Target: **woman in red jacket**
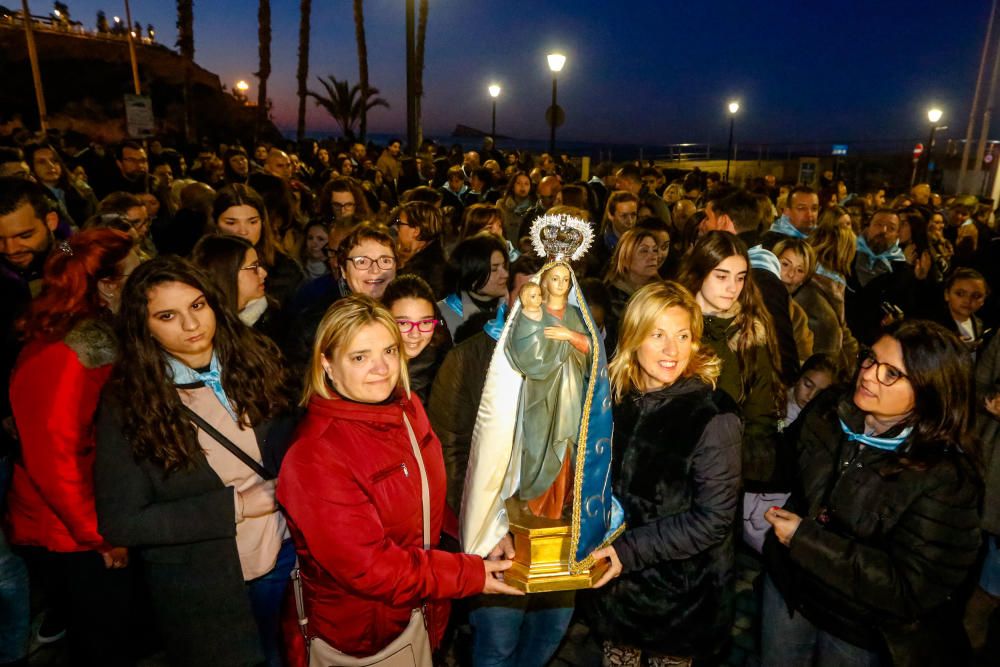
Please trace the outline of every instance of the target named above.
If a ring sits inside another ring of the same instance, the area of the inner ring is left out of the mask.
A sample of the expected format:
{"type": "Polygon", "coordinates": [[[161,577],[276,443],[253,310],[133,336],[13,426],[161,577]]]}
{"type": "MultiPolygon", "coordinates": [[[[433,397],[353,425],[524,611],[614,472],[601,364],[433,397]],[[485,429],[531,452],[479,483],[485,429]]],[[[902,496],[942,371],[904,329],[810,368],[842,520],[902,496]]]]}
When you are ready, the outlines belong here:
{"type": "Polygon", "coordinates": [[[519,594],[498,576],[511,562],[437,550],[445,512],[445,472],[440,444],[417,397],[410,395],[399,327],[391,314],[369,297],[357,295],[341,299],[328,311],[318,329],[303,400],[309,409],[280,473],[276,496],[285,510],[299,556],[309,637],[315,654],[318,640],[352,657],[376,654],[404,631],[415,608],[423,608],[432,644],[438,644],[448,621],[448,600],[483,593],[519,594]],[[425,473],[429,495],[430,549],[423,547],[422,480],[425,473]],[[411,427],[421,452],[418,462],[407,427],[411,427]]]}
{"type": "Polygon", "coordinates": [[[15,465],[9,498],[9,536],[11,543],[25,548],[29,558],[37,561],[51,605],[64,613],[74,664],[127,664],[128,603],[130,573],[117,571],[128,565],[127,550],[107,543],[98,532],[93,489],[94,440],[93,421],[99,396],[118,352],[110,318],[118,308],[121,286],[138,261],[130,236],[107,228],[83,232],[56,245],[45,265],[43,289],[21,325],[25,341],[11,380],[11,403],[21,445],[21,458],[15,465]]]}

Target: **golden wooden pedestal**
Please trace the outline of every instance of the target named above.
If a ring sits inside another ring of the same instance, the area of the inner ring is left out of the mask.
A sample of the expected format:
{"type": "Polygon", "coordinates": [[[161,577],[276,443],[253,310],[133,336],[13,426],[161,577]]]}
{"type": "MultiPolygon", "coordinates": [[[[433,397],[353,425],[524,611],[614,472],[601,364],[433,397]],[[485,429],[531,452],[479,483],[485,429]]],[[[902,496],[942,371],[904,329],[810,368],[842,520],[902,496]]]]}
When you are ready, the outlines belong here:
{"type": "Polygon", "coordinates": [[[562,591],[589,588],[601,578],[608,566],[606,559],[587,570],[575,574],[570,571],[571,526],[568,520],[556,520],[537,517],[521,510],[517,502],[511,499],[507,505],[511,532],[514,537],[515,558],[512,567],[504,573],[504,582],[527,593],[562,591]]]}

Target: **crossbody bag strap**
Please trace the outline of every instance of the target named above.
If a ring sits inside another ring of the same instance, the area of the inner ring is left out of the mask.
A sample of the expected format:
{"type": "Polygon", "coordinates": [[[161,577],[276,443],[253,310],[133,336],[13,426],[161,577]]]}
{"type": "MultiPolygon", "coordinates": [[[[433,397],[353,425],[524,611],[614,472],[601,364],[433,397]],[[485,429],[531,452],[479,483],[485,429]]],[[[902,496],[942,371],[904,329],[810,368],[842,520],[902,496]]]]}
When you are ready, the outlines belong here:
{"type": "Polygon", "coordinates": [[[188,417],[199,427],[257,474],[265,480],[272,480],[276,477],[267,470],[259,463],[214,427],[206,421],[203,417],[186,405],[182,405],[183,410],[187,413],[188,417]]]}
{"type": "Polygon", "coordinates": [[[421,451],[414,432],[408,418],[404,411],[403,416],[403,420],[408,432],[409,437],[420,475],[423,525],[423,543],[425,549],[429,549],[431,545],[430,512],[429,486],[425,467],[421,451]]]}

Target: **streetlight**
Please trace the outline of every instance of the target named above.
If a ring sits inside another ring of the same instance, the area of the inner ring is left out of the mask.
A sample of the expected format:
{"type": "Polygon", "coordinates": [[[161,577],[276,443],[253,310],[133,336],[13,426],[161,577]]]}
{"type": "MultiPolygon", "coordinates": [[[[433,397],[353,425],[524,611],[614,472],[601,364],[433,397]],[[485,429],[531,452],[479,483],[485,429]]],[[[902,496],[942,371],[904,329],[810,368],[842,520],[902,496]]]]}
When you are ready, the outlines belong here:
{"type": "Polygon", "coordinates": [[[498,84],[494,83],[487,88],[492,99],[492,115],[491,136],[495,145],[496,135],[496,101],[501,91],[501,87],[498,84]]]}
{"type": "Polygon", "coordinates": [[[244,80],[240,80],[234,85],[241,93],[246,94],[249,88],[248,83],[244,80]]]}
{"type": "Polygon", "coordinates": [[[550,131],[550,144],[549,153],[554,155],[555,151],[555,139],[556,129],[559,119],[559,109],[557,105],[557,74],[563,69],[566,59],[565,55],[558,53],[552,53],[547,56],[548,65],[553,75],[552,90],[552,103],[549,111],[550,131]]]}
{"type": "Polygon", "coordinates": [[[727,161],[725,178],[725,182],[729,182],[730,167],[730,163],[733,158],[733,147],[734,127],[735,117],[740,108],[739,101],[733,100],[728,103],[728,110],[730,114],[730,124],[728,145],[727,152],[727,161]]]}
{"type": "Polygon", "coordinates": [[[932,155],[935,138],[935,134],[938,128],[937,124],[943,116],[943,112],[940,108],[932,107],[927,112],[927,118],[931,125],[929,138],[927,146],[926,171],[926,179],[929,184],[932,178],[932,171],[933,159],[932,155]]]}

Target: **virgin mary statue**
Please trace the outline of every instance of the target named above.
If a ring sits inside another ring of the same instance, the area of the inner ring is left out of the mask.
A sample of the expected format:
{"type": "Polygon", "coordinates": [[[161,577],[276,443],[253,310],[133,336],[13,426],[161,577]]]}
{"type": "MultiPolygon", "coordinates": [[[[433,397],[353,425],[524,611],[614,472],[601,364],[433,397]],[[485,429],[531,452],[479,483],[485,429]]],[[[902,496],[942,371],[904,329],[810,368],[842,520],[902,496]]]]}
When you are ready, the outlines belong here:
{"type": "Polygon", "coordinates": [[[570,570],[577,571],[590,567],[589,553],[610,541],[623,527],[622,509],[611,493],[610,477],[612,419],[606,355],[603,343],[569,263],[583,257],[594,235],[588,222],[564,215],[549,215],[536,220],[531,230],[536,252],[549,260],[531,282],[542,288],[542,306],[523,299],[514,304],[504,326],[490,364],[473,435],[460,519],[464,551],[487,556],[522,513],[554,524],[569,524],[571,529],[570,570]]]}

